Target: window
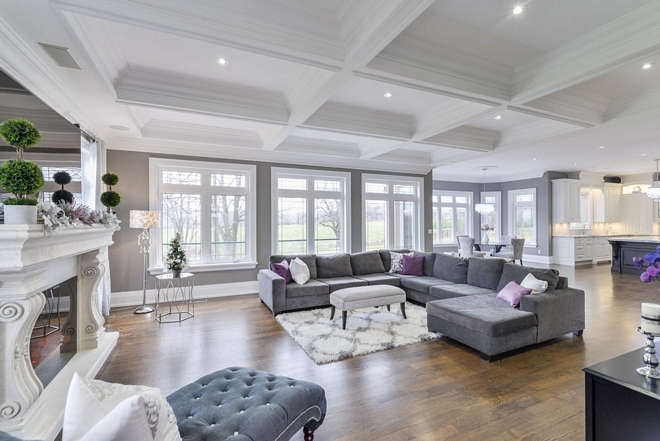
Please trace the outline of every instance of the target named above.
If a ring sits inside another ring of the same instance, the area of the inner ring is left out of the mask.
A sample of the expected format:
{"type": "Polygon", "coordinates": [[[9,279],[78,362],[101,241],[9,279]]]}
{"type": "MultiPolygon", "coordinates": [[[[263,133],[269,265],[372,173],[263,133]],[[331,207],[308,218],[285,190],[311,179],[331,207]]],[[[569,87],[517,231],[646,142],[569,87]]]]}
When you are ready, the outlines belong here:
{"type": "Polygon", "coordinates": [[[461,235],[472,235],[472,192],[434,191],[433,198],[433,222],[434,244],[456,244],[456,236],[461,235]]]}
{"type": "Polygon", "coordinates": [[[509,232],[514,237],[525,239],[525,245],[536,245],[536,188],[530,189],[514,190],[508,191],[509,207],[509,232]]]}
{"type": "Polygon", "coordinates": [[[350,173],[272,168],[273,242],[273,253],[278,254],[332,254],[349,252],[350,234],[350,199],[350,173]]]}
{"type": "Polygon", "coordinates": [[[191,270],[196,271],[224,269],[253,268],[256,264],[256,166],[192,161],[180,161],[152,158],[150,162],[150,209],[161,211],[161,225],[154,237],[151,267],[161,267],[170,242],[176,233],[180,233],[182,246],[186,252],[191,270]]]}
{"type": "Polygon", "coordinates": [[[390,248],[422,249],[421,242],[423,211],[421,196],[423,192],[423,180],[419,178],[413,178],[397,176],[369,175],[364,174],[363,179],[363,244],[366,251],[390,248]]]}
{"type": "Polygon", "coordinates": [[[493,204],[495,208],[493,212],[481,215],[481,225],[483,228],[483,224],[487,224],[493,228],[487,232],[490,241],[495,242],[499,242],[502,229],[501,226],[501,192],[498,191],[494,192],[481,192],[481,202],[484,203],[493,204]]]}

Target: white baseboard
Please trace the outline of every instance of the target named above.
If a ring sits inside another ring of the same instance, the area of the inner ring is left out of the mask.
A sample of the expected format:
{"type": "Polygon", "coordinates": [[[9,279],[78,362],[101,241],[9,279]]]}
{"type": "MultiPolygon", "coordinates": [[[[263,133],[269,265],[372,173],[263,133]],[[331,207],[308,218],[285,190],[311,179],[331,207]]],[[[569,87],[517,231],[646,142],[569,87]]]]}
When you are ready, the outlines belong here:
{"type": "MultiPolygon", "coordinates": [[[[223,297],[245,295],[258,293],[259,285],[259,281],[249,281],[247,282],[242,282],[219,284],[195,286],[193,294],[195,300],[223,297]]],[[[129,291],[127,292],[113,292],[111,298],[111,308],[142,305],[142,291],[129,291]]],[[[70,307],[69,296],[60,298],[60,312],[68,312],[70,307]]],[[[147,304],[155,304],[155,289],[149,289],[147,292],[147,304]]]]}
{"type": "Polygon", "coordinates": [[[538,255],[524,254],[522,260],[523,260],[523,264],[526,262],[540,263],[545,264],[552,264],[553,262],[553,257],[551,256],[544,256],[538,255]]]}

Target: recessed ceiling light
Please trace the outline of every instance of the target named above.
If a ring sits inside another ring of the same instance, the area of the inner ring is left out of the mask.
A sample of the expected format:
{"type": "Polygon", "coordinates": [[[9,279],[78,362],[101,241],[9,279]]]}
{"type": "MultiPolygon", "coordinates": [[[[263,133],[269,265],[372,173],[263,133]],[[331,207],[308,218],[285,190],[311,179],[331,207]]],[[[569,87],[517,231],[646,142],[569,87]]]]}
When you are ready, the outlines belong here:
{"type": "Polygon", "coordinates": [[[641,154],[641,156],[648,156],[646,155],[648,154],[645,153],[641,154]]]}
{"type": "Polygon", "coordinates": [[[519,5],[514,8],[513,13],[514,15],[518,15],[522,13],[526,8],[527,7],[523,5],[519,5]]]}
{"type": "Polygon", "coordinates": [[[129,128],[121,125],[110,125],[109,127],[115,130],[122,131],[129,131],[129,128]]]}
{"type": "Polygon", "coordinates": [[[641,69],[647,70],[651,68],[656,64],[654,63],[645,63],[645,64],[641,66],[641,69]]]}
{"type": "Polygon", "coordinates": [[[498,116],[494,117],[495,120],[499,120],[503,118],[502,117],[501,115],[496,115],[498,116]]]}
{"type": "Polygon", "coordinates": [[[226,65],[228,64],[228,60],[224,58],[221,57],[216,60],[218,64],[222,65],[226,65]]]}
{"type": "Polygon", "coordinates": [[[576,166],[579,164],[575,163],[572,165],[576,166]]]}
{"type": "Polygon", "coordinates": [[[388,92],[384,94],[384,97],[387,98],[391,98],[393,94],[389,92],[388,92]]]}
{"type": "Polygon", "coordinates": [[[536,161],[537,159],[538,158],[533,158],[533,161],[536,161]]]}
{"type": "Polygon", "coordinates": [[[600,149],[604,149],[606,147],[604,146],[599,146],[598,148],[600,149]]]}

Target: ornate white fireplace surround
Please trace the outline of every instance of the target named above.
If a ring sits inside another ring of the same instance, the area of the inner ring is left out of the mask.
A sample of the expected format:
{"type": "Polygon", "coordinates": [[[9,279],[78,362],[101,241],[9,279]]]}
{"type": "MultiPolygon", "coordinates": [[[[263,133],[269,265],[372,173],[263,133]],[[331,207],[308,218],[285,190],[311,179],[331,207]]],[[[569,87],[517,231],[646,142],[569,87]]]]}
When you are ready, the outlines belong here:
{"type": "Polygon", "coordinates": [[[74,372],[84,377],[94,377],[117,344],[118,332],[106,333],[97,297],[99,282],[107,267],[108,248],[112,243],[114,229],[100,226],[71,229],[48,235],[42,225],[0,225],[0,336],[2,347],[0,352],[0,430],[25,439],[53,440],[61,430],[67,391],[74,372]],[[70,336],[70,344],[75,344],[78,351],[45,389],[33,370],[29,350],[31,331],[45,303],[42,291],[77,275],[77,295],[73,298],[69,317],[62,329],[63,334],[70,336]]]}

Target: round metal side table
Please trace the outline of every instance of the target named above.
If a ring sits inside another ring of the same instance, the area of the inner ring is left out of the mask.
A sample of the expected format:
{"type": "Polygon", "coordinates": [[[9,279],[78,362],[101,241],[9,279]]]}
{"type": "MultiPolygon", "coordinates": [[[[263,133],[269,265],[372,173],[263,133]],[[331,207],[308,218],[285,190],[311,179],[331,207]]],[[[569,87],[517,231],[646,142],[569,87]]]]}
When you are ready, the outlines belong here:
{"type": "Polygon", "coordinates": [[[180,277],[174,277],[171,273],[156,276],[156,320],[160,323],[178,323],[194,317],[193,291],[194,287],[194,275],[190,273],[182,273],[180,277]]]}

